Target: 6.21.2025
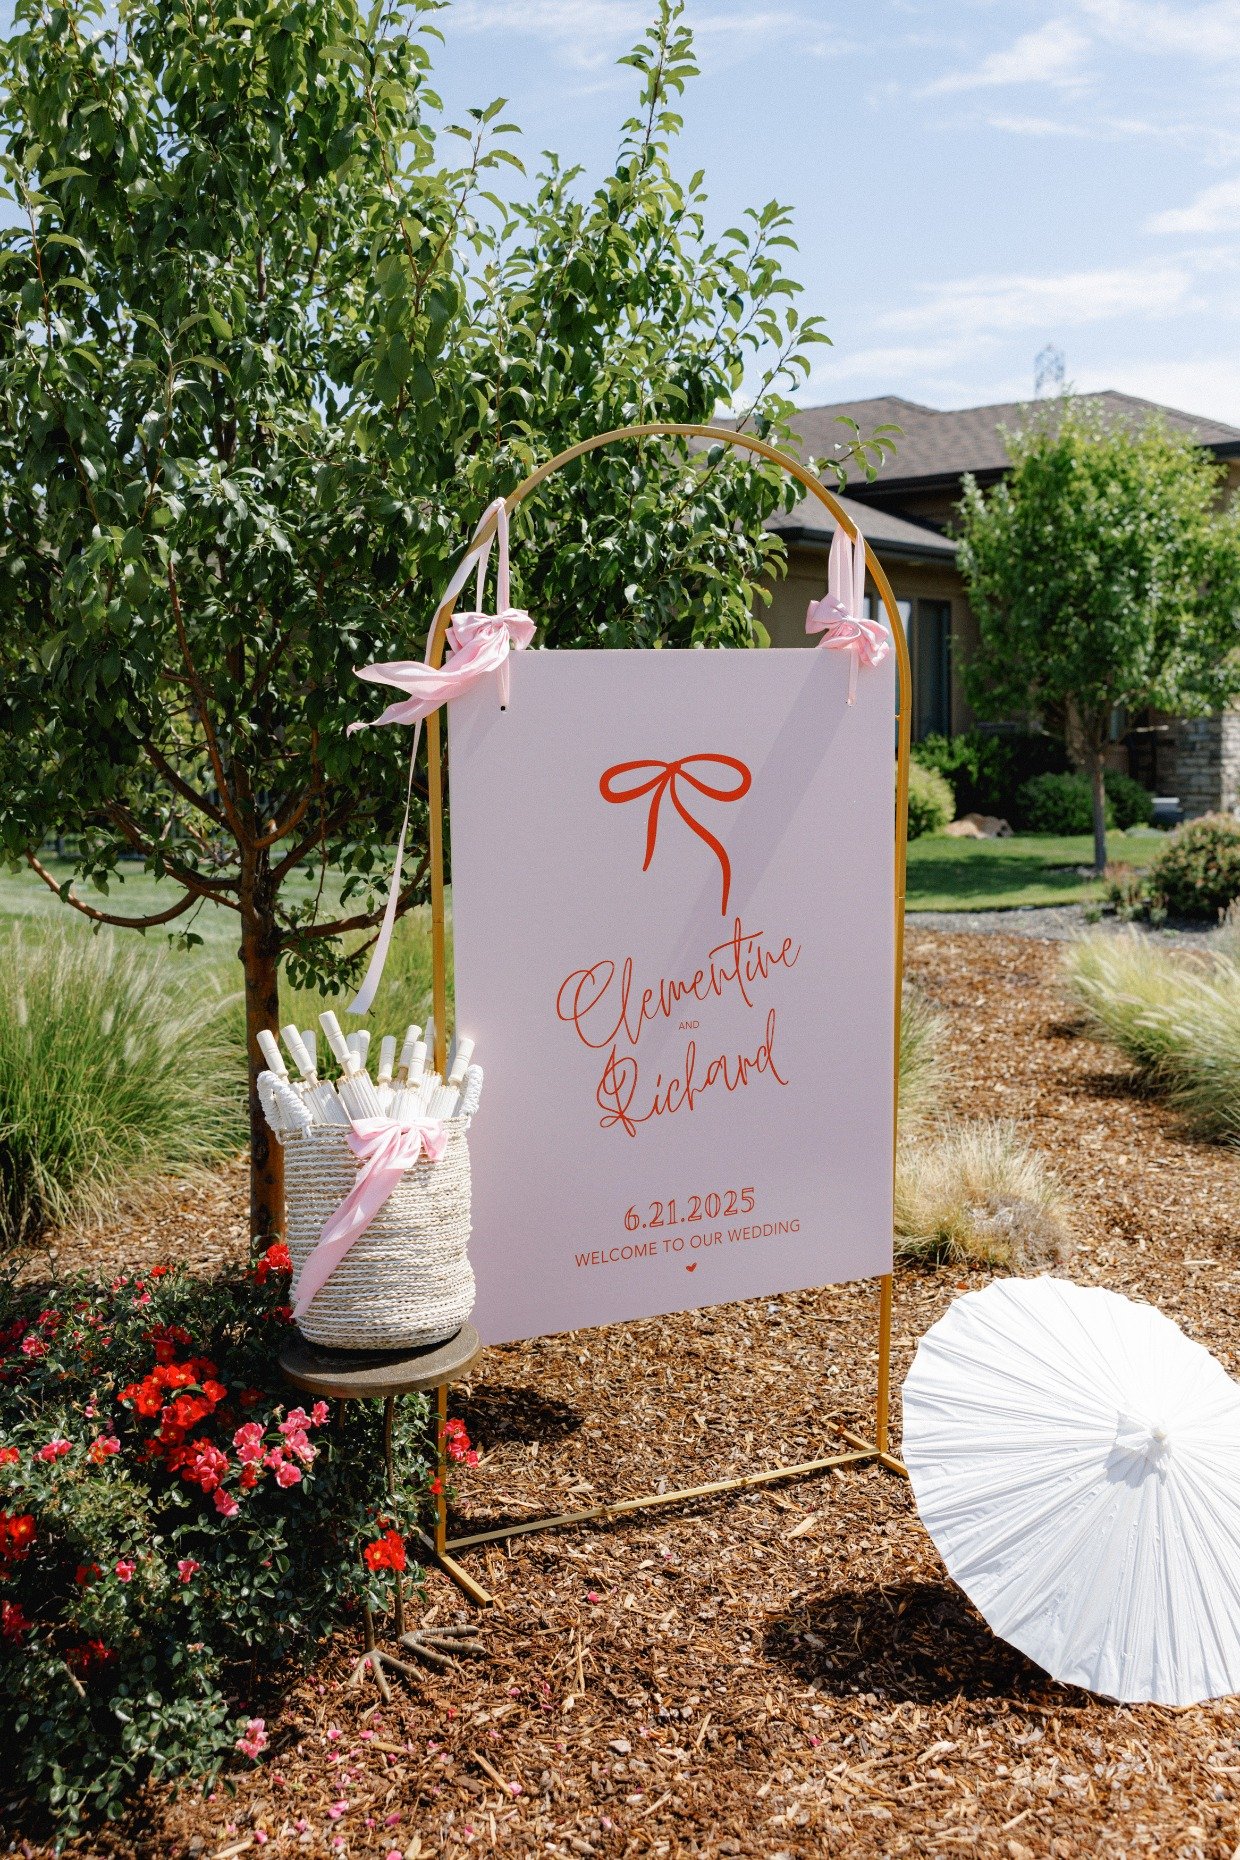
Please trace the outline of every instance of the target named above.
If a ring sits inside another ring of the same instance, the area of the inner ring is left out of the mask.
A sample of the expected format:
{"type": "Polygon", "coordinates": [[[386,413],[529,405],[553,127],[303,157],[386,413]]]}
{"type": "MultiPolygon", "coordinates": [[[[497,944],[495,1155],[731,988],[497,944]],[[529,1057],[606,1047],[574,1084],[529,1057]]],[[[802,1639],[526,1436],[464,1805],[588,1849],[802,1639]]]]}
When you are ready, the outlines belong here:
{"type": "Polygon", "coordinates": [[[632,1205],[624,1216],[624,1227],[631,1232],[646,1228],[659,1228],[723,1218],[752,1213],[755,1209],[755,1190],[751,1186],[710,1191],[702,1195],[694,1194],[680,1200],[651,1201],[645,1211],[632,1205]]]}

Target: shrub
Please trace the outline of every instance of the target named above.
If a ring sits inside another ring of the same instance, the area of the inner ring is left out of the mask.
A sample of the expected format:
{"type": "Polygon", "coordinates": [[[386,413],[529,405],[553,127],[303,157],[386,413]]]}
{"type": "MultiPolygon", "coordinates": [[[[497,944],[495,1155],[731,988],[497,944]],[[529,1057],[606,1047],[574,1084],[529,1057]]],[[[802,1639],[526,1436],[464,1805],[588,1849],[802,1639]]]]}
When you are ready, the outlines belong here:
{"type": "Polygon", "coordinates": [[[1122,830],[1149,825],[1153,816],[1153,794],[1138,781],[1118,771],[1106,771],[1104,778],[1105,794],[1112,807],[1115,825],[1122,830]]]}
{"type": "Polygon", "coordinates": [[[1146,873],[1124,862],[1109,862],[1103,871],[1106,900],[1121,920],[1128,921],[1149,916],[1149,899],[1146,873]]]}
{"type": "Polygon", "coordinates": [[[1063,960],[1064,982],[1092,1037],[1115,1047],[1129,1058],[1150,1088],[1164,1093],[1201,1134],[1240,1142],[1240,964],[1225,950],[1197,953],[1159,945],[1134,932],[1122,935],[1086,937],[1068,947],[1063,960]]]}
{"type": "Polygon", "coordinates": [[[94,937],[75,927],[21,926],[0,944],[0,1154],[0,1245],[30,1242],[47,1226],[111,1211],[125,1185],[159,1172],[194,1169],[235,1152],[244,1141],[243,1075],[222,1007],[225,999],[208,967],[136,944],[124,946],[106,931],[94,937]]]}
{"type": "Polygon", "coordinates": [[[918,742],[913,753],[922,765],[942,773],[952,785],[958,813],[979,812],[1011,818],[1015,810],[1015,794],[1021,784],[1034,776],[1067,768],[1064,747],[1048,735],[1037,732],[1011,731],[998,732],[977,730],[950,737],[931,735],[918,742]]]}
{"type": "Polygon", "coordinates": [[[1010,1123],[982,1122],[956,1126],[901,1147],[897,1163],[895,1212],[896,1250],[901,1256],[947,1263],[992,1265],[1012,1270],[1039,1270],[1064,1259],[1071,1245],[1070,1225],[1062,1192],[1049,1166],[1024,1143],[1010,1123]]]}
{"type": "Polygon", "coordinates": [[[1209,921],[1219,918],[1240,895],[1240,819],[1216,814],[1195,819],[1174,830],[1150,867],[1149,888],[1151,898],[1171,916],[1209,921]]]}
{"type": "MultiPolygon", "coordinates": [[[[1093,825],[1091,784],[1085,775],[1062,773],[1036,776],[1022,784],[1015,797],[1015,825],[1024,831],[1062,836],[1092,833],[1093,825]]],[[[1106,800],[1105,817],[1108,828],[1115,825],[1114,810],[1108,794],[1106,800]]]]}
{"type": "Polygon", "coordinates": [[[307,1652],[350,1602],[383,1609],[431,1475],[421,1442],[426,1410],[422,1397],[400,1404],[394,1444],[400,1463],[397,1498],[385,1493],[381,1427],[366,1403],[349,1403],[328,1430],[328,1404],[289,1405],[275,1356],[287,1317],[287,1254],[275,1246],[250,1274],[207,1284],[168,1269],[116,1281],[108,1291],[80,1282],[6,1305],[0,1316],[0,1730],[23,1788],[69,1829],[91,1814],[118,1814],[126,1794],[145,1779],[214,1774],[241,1749],[252,1761],[264,1741],[261,1724],[242,1733],[255,1701],[239,1690],[283,1656],[307,1652]]]}
{"type": "Polygon", "coordinates": [[[908,808],[908,836],[910,840],[941,831],[955,817],[955,803],[950,785],[942,775],[924,768],[915,760],[910,765],[908,808]]]}

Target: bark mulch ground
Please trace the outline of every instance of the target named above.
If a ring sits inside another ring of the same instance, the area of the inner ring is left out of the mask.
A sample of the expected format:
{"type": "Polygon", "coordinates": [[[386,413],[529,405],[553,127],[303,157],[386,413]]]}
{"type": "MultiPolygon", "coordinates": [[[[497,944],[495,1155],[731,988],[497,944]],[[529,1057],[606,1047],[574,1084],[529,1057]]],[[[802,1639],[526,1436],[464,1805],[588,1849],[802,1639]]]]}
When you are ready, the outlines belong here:
{"type": "MultiPolygon", "coordinates": [[[[596,1528],[531,1537],[467,1558],[497,1598],[480,1620],[487,1653],[398,1689],[390,1706],[344,1685],[359,1642],[344,1632],[268,1713],[272,1758],[212,1798],[151,1790],[124,1825],[81,1845],[83,1855],[457,1856],[479,1851],[518,1855],[985,1856],[1240,1856],[1240,1702],[1176,1711],[1120,1708],[1055,1684],[992,1634],[944,1573],[899,1477],[864,1469],[596,1528]]],[[[458,1484],[458,1513],[469,1520],[532,1515],[829,1451],[834,1424],[869,1425],[877,1294],[863,1286],[837,1288],[490,1350],[455,1401],[484,1457],[458,1484]]],[[[910,970],[952,1019],[953,1111],[1010,1117],[1059,1168],[1078,1209],[1074,1276],[1154,1300],[1236,1370],[1240,1227],[1234,1153],[1187,1139],[1162,1105],[1133,1094],[1123,1064],[1071,1033],[1054,986],[1056,947],[1033,939],[915,932],[910,970]]],[[[903,1375],[918,1336],[980,1272],[903,1269],[896,1282],[897,1375],[903,1375]]],[[[185,1209],[88,1244],[95,1259],[164,1257],[189,1242],[185,1209]]],[[[240,1178],[233,1174],[191,1211],[233,1247],[243,1242],[240,1178]]],[[[460,1595],[434,1572],[414,1611],[426,1623],[464,1618],[460,1595]]]]}

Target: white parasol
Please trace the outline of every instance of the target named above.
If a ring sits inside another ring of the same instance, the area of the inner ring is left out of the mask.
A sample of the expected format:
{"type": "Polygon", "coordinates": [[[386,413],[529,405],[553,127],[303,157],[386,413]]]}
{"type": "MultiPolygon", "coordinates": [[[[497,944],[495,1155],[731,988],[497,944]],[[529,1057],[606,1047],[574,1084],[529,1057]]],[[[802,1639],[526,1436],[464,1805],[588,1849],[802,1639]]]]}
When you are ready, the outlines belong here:
{"type": "Polygon", "coordinates": [[[999,1281],[959,1299],[922,1339],[904,1388],[904,1452],[920,1515],[951,1573],[995,1631],[1060,1681],[1125,1701],[1185,1705],[1240,1691],[1240,1389],[1211,1355],[1156,1309],[1105,1290],[1041,1278],[999,1281]]]}

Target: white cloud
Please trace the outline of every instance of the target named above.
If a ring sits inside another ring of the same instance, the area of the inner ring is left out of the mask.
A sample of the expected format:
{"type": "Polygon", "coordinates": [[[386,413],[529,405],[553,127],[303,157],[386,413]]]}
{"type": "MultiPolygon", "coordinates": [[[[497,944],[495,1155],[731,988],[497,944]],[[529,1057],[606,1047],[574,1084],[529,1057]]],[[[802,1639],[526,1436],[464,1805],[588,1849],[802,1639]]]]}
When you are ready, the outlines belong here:
{"type": "Polygon", "coordinates": [[[1091,41],[1067,19],[1055,19],[1021,36],[1009,47],[991,54],[972,70],[948,74],[926,86],[928,95],[1021,84],[1047,84],[1061,88],[1077,87],[1082,80],[1081,63],[1091,41]]]}
{"type": "Polygon", "coordinates": [[[1240,58],[1240,0],[1206,0],[1205,4],[1185,5],[1182,0],[1077,0],[1083,13],[1096,27],[1131,50],[1184,54],[1207,63],[1240,58]]]}
{"type": "Polygon", "coordinates": [[[1240,359],[1232,352],[1182,360],[1164,359],[1133,360],[1108,366],[1106,381],[1088,379],[1075,383],[1088,392],[1107,386],[1172,408],[1240,426],[1240,359]]]}
{"type": "Polygon", "coordinates": [[[1080,139],[1092,139],[1093,131],[1088,126],[1068,123],[1044,117],[992,115],[986,119],[988,127],[1007,133],[1029,136],[1080,139]]]}
{"type": "MultiPolygon", "coordinates": [[[[654,13],[650,0],[456,0],[451,13],[451,27],[464,34],[490,34],[542,39],[565,61],[587,70],[613,61],[617,54],[643,35],[654,13]]],[[[817,55],[857,48],[821,41],[821,20],[814,21],[795,8],[750,4],[746,0],[731,9],[700,11],[691,6],[686,18],[698,46],[738,47],[796,36],[813,35],[817,55]]]]}
{"type": "Polygon", "coordinates": [[[879,318],[879,327],[894,331],[952,330],[961,334],[1023,330],[1050,330],[1126,316],[1164,314],[1186,307],[1192,281],[1186,268],[1166,264],[1071,272],[1056,276],[1013,274],[949,280],[923,288],[923,301],[905,310],[887,312],[879,318]]]}
{"type": "Polygon", "coordinates": [[[1146,221],[1146,230],[1164,234],[1187,233],[1197,234],[1221,232],[1240,229],[1240,177],[1207,186],[1188,206],[1159,212],[1146,221]]]}

